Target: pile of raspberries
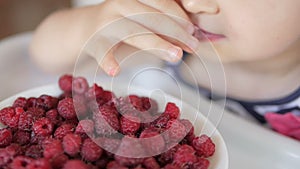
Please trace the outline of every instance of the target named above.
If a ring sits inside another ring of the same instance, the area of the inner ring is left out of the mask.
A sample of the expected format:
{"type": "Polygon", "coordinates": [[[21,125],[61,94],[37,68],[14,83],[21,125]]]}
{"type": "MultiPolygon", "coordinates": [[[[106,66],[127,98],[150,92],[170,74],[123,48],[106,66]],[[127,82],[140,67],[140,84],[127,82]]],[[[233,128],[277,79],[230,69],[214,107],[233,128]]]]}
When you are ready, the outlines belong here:
{"type": "Polygon", "coordinates": [[[206,135],[195,136],[192,123],[186,119],[180,119],[180,109],[172,102],[167,103],[163,112],[158,112],[158,103],[151,98],[133,95],[118,97],[111,91],[105,90],[96,84],[90,86],[84,77],[74,77],[66,73],[59,78],[58,84],[62,92],[60,96],[52,96],[45,94],[38,97],[18,97],[13,104],[0,110],[0,121],[5,127],[0,130],[0,169],[98,169],[102,168],[113,169],[207,169],[210,163],[207,158],[213,155],[215,151],[215,143],[206,135]]]}

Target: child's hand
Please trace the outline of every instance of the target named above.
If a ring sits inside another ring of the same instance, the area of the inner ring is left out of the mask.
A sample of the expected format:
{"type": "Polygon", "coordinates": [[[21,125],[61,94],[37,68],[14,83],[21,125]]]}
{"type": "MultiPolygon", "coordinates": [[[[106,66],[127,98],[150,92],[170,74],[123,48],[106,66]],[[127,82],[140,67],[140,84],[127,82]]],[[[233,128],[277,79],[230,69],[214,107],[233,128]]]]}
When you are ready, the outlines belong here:
{"type": "MultiPolygon", "coordinates": [[[[182,55],[182,49],[188,52],[192,52],[192,49],[196,48],[198,41],[192,35],[194,31],[194,27],[187,15],[177,2],[173,0],[133,0],[127,1],[113,0],[109,0],[100,5],[78,9],[69,10],[53,16],[41,25],[35,36],[33,43],[33,53],[39,54],[38,57],[45,57],[43,55],[55,51],[55,57],[59,58],[60,62],[63,62],[64,58],[72,58],[73,63],[80,50],[93,33],[97,32],[89,42],[86,47],[86,52],[96,59],[105,72],[113,76],[117,74],[120,68],[114,56],[114,52],[124,45],[128,45],[140,49],[154,49],[162,51],[167,51],[169,55],[158,55],[163,59],[169,61],[176,61],[180,59],[182,55]],[[37,52],[43,43],[47,43],[47,48],[52,45],[57,47],[57,49],[49,49],[49,51],[37,52]],[[55,28],[56,32],[48,31],[52,24],[55,28]],[[43,38],[43,36],[48,36],[43,40],[38,40],[39,36],[43,38]],[[56,41],[51,41],[52,37],[57,37],[56,41]],[[56,42],[59,37],[61,42],[56,42]],[[64,46],[63,50],[60,45],[64,46]]],[[[46,57],[48,63],[54,60],[52,54],[51,57],[46,57]]]]}

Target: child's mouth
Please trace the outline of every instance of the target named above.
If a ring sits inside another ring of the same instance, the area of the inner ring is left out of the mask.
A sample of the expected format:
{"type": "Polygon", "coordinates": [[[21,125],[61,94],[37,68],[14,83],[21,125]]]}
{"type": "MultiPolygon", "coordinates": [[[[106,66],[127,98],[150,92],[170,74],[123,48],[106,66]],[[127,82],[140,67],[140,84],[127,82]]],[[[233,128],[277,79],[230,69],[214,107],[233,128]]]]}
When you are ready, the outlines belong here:
{"type": "Polygon", "coordinates": [[[195,37],[200,41],[215,41],[225,38],[225,36],[220,34],[216,34],[212,33],[200,28],[197,26],[195,26],[195,31],[193,35],[195,37]]]}

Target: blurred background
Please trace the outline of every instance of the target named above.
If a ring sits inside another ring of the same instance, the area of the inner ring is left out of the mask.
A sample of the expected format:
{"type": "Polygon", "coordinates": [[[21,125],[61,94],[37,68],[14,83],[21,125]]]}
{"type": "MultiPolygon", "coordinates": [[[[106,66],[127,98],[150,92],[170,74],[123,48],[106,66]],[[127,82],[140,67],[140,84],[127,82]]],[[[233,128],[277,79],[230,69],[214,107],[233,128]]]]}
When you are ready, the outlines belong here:
{"type": "Polygon", "coordinates": [[[11,35],[27,31],[33,31],[37,26],[46,16],[55,11],[61,9],[66,8],[71,6],[73,0],[0,0],[0,40],[11,35]]]}

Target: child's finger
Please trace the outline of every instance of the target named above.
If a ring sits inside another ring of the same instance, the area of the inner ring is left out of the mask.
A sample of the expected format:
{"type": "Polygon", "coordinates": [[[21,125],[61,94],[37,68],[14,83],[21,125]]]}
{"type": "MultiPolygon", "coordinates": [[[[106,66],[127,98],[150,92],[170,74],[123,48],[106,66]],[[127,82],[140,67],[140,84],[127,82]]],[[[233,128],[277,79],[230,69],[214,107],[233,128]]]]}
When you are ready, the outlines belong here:
{"type": "Polygon", "coordinates": [[[113,54],[113,49],[112,49],[108,52],[107,52],[106,56],[101,59],[99,64],[104,71],[109,75],[112,76],[114,76],[118,74],[120,70],[120,67],[118,63],[113,54]]]}

